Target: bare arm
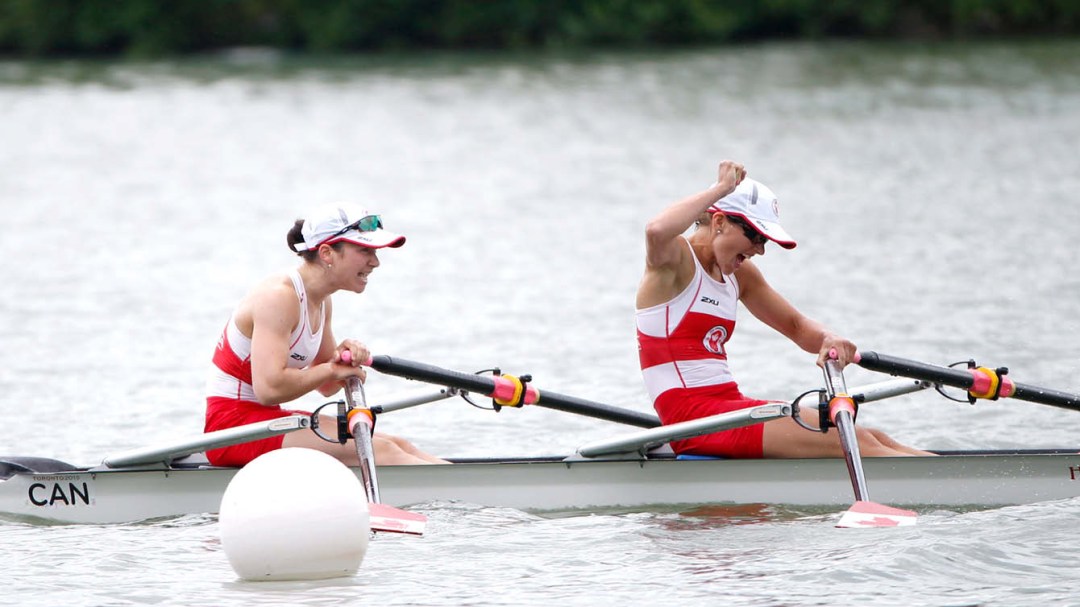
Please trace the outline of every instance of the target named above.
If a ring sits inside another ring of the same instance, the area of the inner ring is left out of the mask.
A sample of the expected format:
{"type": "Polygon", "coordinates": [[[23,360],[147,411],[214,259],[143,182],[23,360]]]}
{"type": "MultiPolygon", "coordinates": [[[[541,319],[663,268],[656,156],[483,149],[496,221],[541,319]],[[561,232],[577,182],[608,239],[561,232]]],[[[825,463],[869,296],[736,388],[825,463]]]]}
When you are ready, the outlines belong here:
{"type": "MultiPolygon", "coordinates": [[[[338,357],[330,335],[330,350],[326,348],[326,335],[330,326],[324,327],[324,339],[319,352],[311,366],[301,369],[292,369],[287,366],[290,334],[299,321],[301,312],[299,303],[291,286],[283,284],[267,284],[252,294],[247,304],[252,320],[252,344],[251,348],[252,384],[259,402],[266,405],[279,404],[294,400],[329,383],[333,383],[340,387],[339,381],[351,375],[360,375],[360,370],[352,366],[334,362],[338,357]]],[[[324,322],[329,322],[329,316],[324,322]]]]}
{"type": "MultiPolygon", "coordinates": [[[[347,349],[351,351],[352,366],[356,368],[361,381],[366,381],[366,373],[359,365],[370,358],[370,353],[365,345],[355,340],[345,339],[339,345],[335,345],[335,339],[332,329],[332,303],[329,297],[326,301],[326,314],[322,340],[319,352],[313,364],[331,362],[341,366],[341,353],[347,349]]],[[[334,394],[344,386],[342,379],[332,379],[320,385],[317,389],[322,396],[330,396],[334,394]]]]}
{"type": "Polygon", "coordinates": [[[682,199],[670,205],[649,221],[646,227],[646,266],[644,276],[638,291],[636,307],[642,309],[668,300],[680,291],[690,279],[693,273],[693,265],[689,256],[693,254],[682,242],[680,237],[715,202],[732,192],[746,174],[741,164],[725,160],[719,164],[717,181],[705,190],[682,199]]]}
{"type": "Polygon", "coordinates": [[[687,197],[667,207],[652,219],[646,226],[646,263],[648,268],[663,268],[676,265],[680,258],[682,248],[677,240],[713,203],[732,192],[746,174],[741,164],[726,160],[720,163],[717,182],[701,192],[687,197]]]}
{"type": "Polygon", "coordinates": [[[747,260],[736,273],[740,288],[740,299],[750,312],[757,318],[792,341],[806,352],[818,354],[817,365],[823,365],[831,350],[836,350],[842,367],[852,361],[856,351],[855,343],[831,332],[821,323],[804,315],[774,289],[769,284],[756,266],[747,260]]]}

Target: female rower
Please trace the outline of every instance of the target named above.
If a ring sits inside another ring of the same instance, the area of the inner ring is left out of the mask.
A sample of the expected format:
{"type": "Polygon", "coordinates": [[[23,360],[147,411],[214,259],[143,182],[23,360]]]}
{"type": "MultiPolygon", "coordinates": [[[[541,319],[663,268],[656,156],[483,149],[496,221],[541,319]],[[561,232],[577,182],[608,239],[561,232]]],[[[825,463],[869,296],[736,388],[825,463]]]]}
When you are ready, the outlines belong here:
{"type": "MultiPolygon", "coordinates": [[[[842,366],[852,361],[857,347],[850,341],[827,330],[822,324],[805,316],[771,287],[750,258],[764,254],[766,244],[771,241],[789,250],[797,244],[779,224],[777,197],[763,184],[746,178],[743,165],[727,160],[719,164],[717,183],[669,206],[649,222],[646,229],[646,268],[636,296],[636,319],[640,361],[646,386],[662,423],[670,424],[767,403],[742,395],[728,366],[725,345],[735,329],[736,308],[739,301],[756,317],[810,353],[817,353],[821,366],[831,350],[835,350],[842,366]],[[687,239],[682,234],[696,223],[696,227],[687,239]]],[[[826,434],[807,431],[789,418],[784,418],[671,443],[677,453],[743,458],[779,458],[843,456],[837,432],[826,434]]],[[[861,455],[872,456],[931,455],[896,442],[882,432],[856,426],[861,455]]]]}
{"type": "MultiPolygon", "coordinates": [[[[207,384],[207,404],[205,428],[207,432],[306,412],[282,409],[281,405],[317,390],[326,397],[336,393],[350,376],[367,377],[359,362],[370,359],[369,350],[360,342],[349,338],[336,345],[332,329],[332,294],[340,290],[363,293],[373,270],[380,265],[376,249],[402,246],[406,238],[383,229],[380,216],[348,207],[334,207],[321,214],[298,220],[286,236],[289,247],[304,260],[295,270],[271,276],[257,286],[238,303],[217,344],[207,384]],[[343,363],[342,352],[349,350],[352,363],[343,363]]],[[[312,432],[296,432],[206,452],[211,465],[242,466],[265,452],[285,447],[305,447],[329,453],[349,465],[358,465],[358,457],[352,440],[343,445],[325,441],[312,432]]],[[[383,464],[447,463],[418,449],[405,439],[376,432],[372,440],[376,462],[383,464]]],[[[336,438],[336,425],[330,417],[320,420],[321,430],[336,438]]]]}

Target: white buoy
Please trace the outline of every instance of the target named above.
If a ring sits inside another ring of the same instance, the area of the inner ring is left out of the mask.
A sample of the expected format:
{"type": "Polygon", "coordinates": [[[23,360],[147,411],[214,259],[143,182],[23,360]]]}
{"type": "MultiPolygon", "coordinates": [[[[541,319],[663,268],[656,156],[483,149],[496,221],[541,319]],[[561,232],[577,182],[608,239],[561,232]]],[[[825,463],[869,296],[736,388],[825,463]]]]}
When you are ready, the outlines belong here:
{"type": "Polygon", "coordinates": [[[359,568],[367,549],[370,532],[367,498],[361,482],[352,471],[337,459],[325,453],[305,448],[285,448],[266,453],[243,467],[230,482],[222,498],[219,519],[222,544],[230,564],[240,578],[253,581],[323,579],[353,575],[359,568]]]}

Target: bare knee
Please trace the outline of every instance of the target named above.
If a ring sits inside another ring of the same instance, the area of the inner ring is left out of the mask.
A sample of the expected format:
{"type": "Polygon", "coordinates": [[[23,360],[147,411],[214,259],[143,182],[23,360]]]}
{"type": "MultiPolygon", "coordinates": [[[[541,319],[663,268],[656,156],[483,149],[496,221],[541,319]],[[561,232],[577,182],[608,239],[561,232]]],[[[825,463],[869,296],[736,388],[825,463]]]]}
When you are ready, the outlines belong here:
{"type": "Polygon", "coordinates": [[[391,435],[387,435],[386,438],[395,445],[399,448],[408,450],[406,449],[413,447],[412,443],[406,439],[402,437],[391,435]]]}
{"type": "Polygon", "coordinates": [[[860,454],[871,457],[890,456],[897,455],[897,451],[890,446],[891,440],[889,437],[879,430],[867,428],[857,427],[856,434],[860,450],[860,454]]]}
{"type": "Polygon", "coordinates": [[[375,441],[381,440],[399,450],[409,453],[414,453],[418,450],[413,443],[406,439],[398,436],[379,433],[375,435],[375,441]]]}
{"type": "Polygon", "coordinates": [[[395,465],[415,463],[415,457],[401,443],[409,444],[408,442],[393,436],[381,435],[375,435],[373,438],[373,448],[377,462],[382,465],[395,465]]]}

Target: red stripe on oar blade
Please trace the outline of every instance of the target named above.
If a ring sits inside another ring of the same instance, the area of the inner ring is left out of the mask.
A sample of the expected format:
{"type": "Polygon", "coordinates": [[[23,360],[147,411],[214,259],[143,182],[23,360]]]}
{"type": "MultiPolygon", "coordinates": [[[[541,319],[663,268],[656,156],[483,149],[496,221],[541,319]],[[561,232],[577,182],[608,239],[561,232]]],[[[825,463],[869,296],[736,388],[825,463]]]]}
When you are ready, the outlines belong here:
{"type": "Polygon", "coordinates": [[[843,528],[908,526],[916,524],[917,512],[895,508],[868,501],[856,501],[854,505],[842,515],[836,526],[843,528]]]}
{"type": "Polygon", "coordinates": [[[422,535],[426,525],[427,517],[423,515],[409,512],[383,504],[369,503],[369,523],[372,530],[378,532],[387,532],[422,535]]]}

